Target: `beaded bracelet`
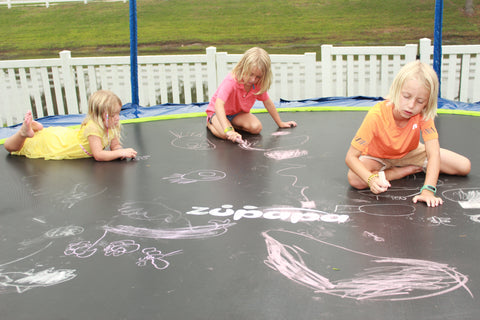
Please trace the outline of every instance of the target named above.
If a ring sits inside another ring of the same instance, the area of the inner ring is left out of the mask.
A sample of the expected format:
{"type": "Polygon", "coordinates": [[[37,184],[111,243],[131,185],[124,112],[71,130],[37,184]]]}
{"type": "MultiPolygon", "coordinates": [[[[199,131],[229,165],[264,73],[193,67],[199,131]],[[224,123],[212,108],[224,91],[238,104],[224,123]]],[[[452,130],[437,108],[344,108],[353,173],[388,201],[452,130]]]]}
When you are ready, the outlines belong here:
{"type": "Polygon", "coordinates": [[[372,180],[380,176],[376,173],[371,175],[370,175],[368,179],[367,178],[367,183],[370,188],[371,184],[372,180]]]}
{"type": "Polygon", "coordinates": [[[436,194],[437,188],[433,186],[429,185],[425,185],[420,189],[420,193],[424,190],[426,190],[431,191],[435,196],[436,194]]]}
{"type": "Polygon", "coordinates": [[[230,126],[230,127],[225,128],[224,133],[226,133],[233,130],[233,127],[230,126]]]}

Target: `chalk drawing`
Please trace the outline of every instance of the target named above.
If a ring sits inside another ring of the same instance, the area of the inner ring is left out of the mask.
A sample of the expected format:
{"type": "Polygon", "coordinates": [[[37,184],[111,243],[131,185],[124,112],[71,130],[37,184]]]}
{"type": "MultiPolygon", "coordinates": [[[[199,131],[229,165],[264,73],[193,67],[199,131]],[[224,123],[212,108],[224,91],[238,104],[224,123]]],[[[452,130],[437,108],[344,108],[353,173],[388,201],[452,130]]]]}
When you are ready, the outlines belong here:
{"type": "Polygon", "coordinates": [[[468,277],[449,265],[425,260],[385,257],[373,255],[353,250],[323,241],[305,233],[282,230],[269,230],[262,233],[265,240],[268,254],[265,264],[290,280],[305,287],[312,289],[315,294],[324,294],[357,300],[372,300],[395,301],[419,299],[441,295],[463,287],[473,299],[473,295],[466,285],[468,277]],[[333,250],[343,252],[343,254],[352,255],[358,265],[363,260],[363,266],[352,272],[349,266],[335,268],[335,273],[328,272],[326,266],[314,266],[324,274],[314,270],[306,263],[305,259],[314,257],[305,249],[301,247],[299,240],[302,240],[312,246],[317,254],[322,254],[322,250],[333,250]],[[277,238],[285,238],[282,242],[277,238]]]}
{"type": "Polygon", "coordinates": [[[300,169],[305,167],[305,165],[299,165],[293,164],[286,168],[277,171],[276,173],[281,176],[287,177],[292,179],[291,187],[295,188],[300,189],[300,196],[299,200],[302,204],[302,208],[307,208],[314,209],[316,206],[314,201],[308,200],[310,199],[306,196],[305,191],[310,187],[304,186],[297,186],[298,179],[297,175],[284,173],[286,171],[297,169],[300,169]]]}
{"type": "Polygon", "coordinates": [[[47,240],[47,239],[58,238],[73,236],[83,233],[84,229],[83,227],[72,225],[67,226],[59,227],[51,229],[46,232],[41,236],[33,239],[25,240],[20,243],[23,246],[27,246],[47,240]]]}
{"type": "Polygon", "coordinates": [[[347,213],[351,214],[354,213],[362,213],[375,216],[392,217],[402,217],[409,216],[414,214],[416,209],[414,205],[394,204],[367,204],[358,206],[354,205],[337,205],[335,211],[337,213],[347,213]]]}
{"type": "Polygon", "coordinates": [[[196,151],[202,151],[214,149],[216,148],[216,145],[209,141],[203,134],[199,133],[192,132],[188,133],[177,133],[170,131],[170,133],[176,138],[171,141],[171,145],[178,148],[186,149],[196,151]]]}
{"type": "Polygon", "coordinates": [[[76,277],[76,269],[56,269],[52,267],[43,270],[37,271],[33,269],[23,272],[4,272],[0,270],[0,286],[11,287],[15,288],[19,294],[36,287],[46,287],[56,285],[71,280],[76,277]]]}
{"type": "Polygon", "coordinates": [[[164,270],[171,264],[166,260],[163,258],[173,255],[182,253],[184,251],[180,250],[175,251],[165,254],[164,254],[159,250],[155,248],[146,248],[141,251],[145,254],[145,257],[138,259],[137,264],[136,262],[137,265],[142,267],[146,265],[149,261],[156,269],[160,270],[164,270]]]}
{"type": "Polygon", "coordinates": [[[223,205],[222,207],[210,209],[209,207],[200,207],[194,206],[191,211],[186,212],[186,214],[193,215],[208,215],[222,217],[232,216],[233,220],[236,221],[242,219],[255,219],[260,218],[272,220],[281,220],[293,223],[318,221],[340,223],[344,223],[349,219],[349,215],[341,215],[329,213],[318,210],[306,208],[299,208],[287,206],[283,207],[273,207],[261,208],[250,205],[245,205],[242,209],[234,210],[232,205],[223,205]]]}
{"type": "MultiPolygon", "coordinates": [[[[178,250],[164,254],[156,248],[152,247],[142,249],[142,256],[137,259],[136,265],[143,267],[149,262],[155,269],[162,270],[166,269],[170,264],[165,258],[169,256],[182,253],[182,250],[178,250]]],[[[67,256],[74,256],[78,258],[88,258],[94,255],[98,251],[96,247],[101,247],[104,240],[109,230],[105,230],[102,236],[93,243],[89,241],[82,241],[74,243],[70,243],[63,253],[67,256]]],[[[108,243],[103,249],[104,256],[108,256],[119,257],[127,254],[131,254],[140,250],[142,246],[135,241],[130,239],[125,239],[108,243]]]]}
{"type": "Polygon", "coordinates": [[[170,224],[180,219],[181,219],[182,213],[179,211],[171,208],[159,202],[151,201],[132,201],[123,203],[118,210],[120,214],[134,220],[158,221],[170,224]]]}
{"type": "Polygon", "coordinates": [[[365,231],[364,230],[363,235],[364,237],[371,238],[375,241],[378,242],[383,242],[386,240],[383,238],[378,236],[371,232],[365,231]]]}
{"type": "Polygon", "coordinates": [[[106,187],[99,191],[94,193],[91,192],[91,186],[87,184],[79,183],[73,187],[71,191],[56,193],[56,197],[60,203],[64,205],[67,208],[72,208],[76,204],[81,201],[97,196],[105,192],[108,188],[106,187]]]}
{"type": "Polygon", "coordinates": [[[453,189],[447,190],[442,192],[442,196],[447,199],[454,202],[458,202],[461,207],[465,209],[480,209],[480,188],[459,188],[457,189],[453,189]]]}
{"type": "MultiPolygon", "coordinates": [[[[387,191],[379,194],[374,194],[368,189],[360,190],[356,192],[366,196],[374,198],[378,200],[382,198],[398,201],[402,201],[420,194],[420,187],[390,187],[387,191]]],[[[439,179],[437,182],[437,188],[438,188],[444,185],[443,181],[439,179]]],[[[416,176],[414,174],[412,179],[416,180],[416,176]]]]}
{"type": "Polygon", "coordinates": [[[264,155],[268,158],[276,160],[283,160],[297,158],[302,157],[308,155],[308,151],[306,150],[294,149],[296,150],[277,150],[265,152],[264,155]]]}
{"type": "Polygon", "coordinates": [[[433,216],[432,217],[428,217],[427,219],[432,225],[437,226],[443,225],[448,226],[455,226],[450,224],[451,222],[451,218],[447,217],[443,217],[433,216]]]}
{"type": "Polygon", "coordinates": [[[172,183],[183,184],[188,184],[198,182],[206,182],[217,181],[225,178],[227,173],[217,170],[212,170],[204,169],[202,170],[197,170],[189,172],[184,174],[176,173],[168,177],[164,177],[163,179],[168,180],[172,183]]]}
{"type": "Polygon", "coordinates": [[[480,223],[480,214],[476,214],[478,215],[469,215],[470,219],[471,220],[475,222],[480,223]]]}
{"type": "Polygon", "coordinates": [[[155,229],[151,228],[144,228],[128,225],[104,226],[103,229],[111,233],[133,237],[137,237],[155,239],[202,239],[220,236],[226,233],[230,227],[231,227],[237,223],[231,223],[229,219],[224,220],[210,220],[207,225],[193,226],[173,228],[159,228],[155,229]]]}
{"type": "MultiPolygon", "coordinates": [[[[265,146],[267,147],[261,145],[261,141],[251,142],[244,139],[243,142],[238,145],[243,149],[251,151],[263,151],[265,156],[270,155],[270,152],[274,150],[288,150],[286,149],[293,146],[297,147],[304,144],[309,141],[309,136],[303,135],[296,136],[292,136],[282,137],[282,147],[271,147],[265,146]]],[[[284,151],[288,154],[298,156],[298,153],[295,151],[292,152],[288,151],[284,151]]],[[[299,151],[301,155],[299,156],[303,156],[305,151],[299,151]]],[[[279,154],[285,154],[280,152],[279,154]]]]}

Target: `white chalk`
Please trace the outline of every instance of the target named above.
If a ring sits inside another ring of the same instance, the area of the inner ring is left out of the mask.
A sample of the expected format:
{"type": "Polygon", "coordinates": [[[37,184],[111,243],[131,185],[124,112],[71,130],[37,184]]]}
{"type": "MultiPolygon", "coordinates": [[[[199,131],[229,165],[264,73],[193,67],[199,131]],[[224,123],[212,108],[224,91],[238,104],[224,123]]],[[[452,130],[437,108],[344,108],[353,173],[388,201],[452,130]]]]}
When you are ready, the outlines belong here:
{"type": "Polygon", "coordinates": [[[385,176],[385,172],[383,171],[379,171],[378,174],[379,177],[383,184],[384,182],[384,184],[387,183],[386,177],[385,176]]]}

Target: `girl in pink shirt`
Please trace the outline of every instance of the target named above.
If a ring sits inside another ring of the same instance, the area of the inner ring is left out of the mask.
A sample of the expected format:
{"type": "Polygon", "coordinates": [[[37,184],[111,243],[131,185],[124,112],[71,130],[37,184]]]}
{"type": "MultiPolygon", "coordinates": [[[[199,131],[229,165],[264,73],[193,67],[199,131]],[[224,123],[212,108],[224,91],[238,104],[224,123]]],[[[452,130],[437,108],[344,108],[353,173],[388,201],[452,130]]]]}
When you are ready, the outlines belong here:
{"type": "Polygon", "coordinates": [[[295,127],[297,124],[293,121],[283,122],[280,117],[273,102],[268,95],[267,91],[270,87],[272,79],[271,62],[268,54],[265,50],[255,47],[246,51],[231,73],[224,79],[213,96],[206,110],[207,116],[207,128],[218,138],[231,140],[233,142],[238,142],[242,141],[242,136],[234,130],[236,129],[255,134],[259,134],[262,129],[262,125],[258,118],[249,112],[256,100],[262,101],[265,107],[273,119],[280,128],[284,128],[295,127]]]}

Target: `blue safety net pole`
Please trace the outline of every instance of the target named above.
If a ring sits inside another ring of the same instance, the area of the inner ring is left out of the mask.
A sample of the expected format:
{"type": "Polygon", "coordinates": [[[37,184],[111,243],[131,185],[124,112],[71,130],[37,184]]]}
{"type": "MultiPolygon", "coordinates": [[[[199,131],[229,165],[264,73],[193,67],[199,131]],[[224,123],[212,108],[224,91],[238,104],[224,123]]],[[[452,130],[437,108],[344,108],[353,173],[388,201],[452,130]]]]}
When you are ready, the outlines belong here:
{"type": "MultiPolygon", "coordinates": [[[[441,77],[442,55],[442,35],[443,13],[443,0],[436,0],[435,7],[435,12],[434,35],[434,48],[433,63],[433,67],[439,79],[441,85],[441,77]]],[[[439,98],[441,95],[441,91],[439,86],[439,98]]]]}
{"type": "Polygon", "coordinates": [[[130,6],[130,62],[131,84],[131,94],[132,104],[135,109],[135,117],[138,117],[139,96],[138,89],[138,68],[137,55],[138,51],[137,46],[137,23],[136,4],[136,0],[129,0],[130,6]]]}

